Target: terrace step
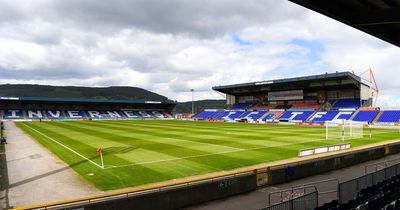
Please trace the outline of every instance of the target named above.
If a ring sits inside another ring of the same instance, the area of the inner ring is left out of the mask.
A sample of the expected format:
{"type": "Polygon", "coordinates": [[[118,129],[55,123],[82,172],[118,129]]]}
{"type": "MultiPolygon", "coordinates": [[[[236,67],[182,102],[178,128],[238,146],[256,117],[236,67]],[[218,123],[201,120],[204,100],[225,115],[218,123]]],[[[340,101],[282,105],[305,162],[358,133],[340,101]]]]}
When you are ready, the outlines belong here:
{"type": "Polygon", "coordinates": [[[380,111],[376,117],[374,118],[373,123],[376,123],[383,113],[383,111],[380,111]]]}
{"type": "Polygon", "coordinates": [[[352,121],[359,112],[360,110],[359,108],[358,111],[357,109],[355,113],[354,111],[354,114],[349,118],[351,119],[348,119],[352,121]]]}
{"type": "Polygon", "coordinates": [[[321,110],[317,110],[313,112],[304,122],[309,122],[309,121],[311,118],[313,116],[318,112],[321,110]]]}
{"type": "Polygon", "coordinates": [[[271,113],[272,112],[267,111],[269,112],[267,112],[258,119],[256,120],[259,121],[260,121],[265,118],[265,117],[271,113]]]}

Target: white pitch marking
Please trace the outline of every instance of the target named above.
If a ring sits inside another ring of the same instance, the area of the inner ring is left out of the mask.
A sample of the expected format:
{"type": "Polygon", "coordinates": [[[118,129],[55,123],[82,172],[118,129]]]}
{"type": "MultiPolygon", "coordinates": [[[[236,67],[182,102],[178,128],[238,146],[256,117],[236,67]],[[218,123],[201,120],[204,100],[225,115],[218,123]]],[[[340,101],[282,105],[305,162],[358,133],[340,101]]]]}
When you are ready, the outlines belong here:
{"type": "Polygon", "coordinates": [[[54,139],[30,126],[24,123],[23,125],[27,126],[30,129],[45,137],[54,142],[67,149],[84,159],[88,161],[102,169],[103,169],[101,165],[98,164],[86,157],[79,153],[67,146],[54,139]]]}
{"type": "Polygon", "coordinates": [[[187,159],[199,157],[209,156],[221,154],[233,153],[236,152],[249,151],[267,148],[276,147],[286,146],[304,143],[319,141],[322,141],[326,139],[315,139],[317,140],[305,141],[294,143],[281,144],[272,146],[268,146],[260,147],[245,149],[239,149],[228,151],[221,152],[208,154],[196,155],[189,156],[183,157],[170,158],[161,160],[150,161],[135,163],[122,165],[116,166],[110,166],[105,169],[107,169],[124,167],[138,165],[152,164],[155,163],[165,162],[177,160],[187,159]]]}

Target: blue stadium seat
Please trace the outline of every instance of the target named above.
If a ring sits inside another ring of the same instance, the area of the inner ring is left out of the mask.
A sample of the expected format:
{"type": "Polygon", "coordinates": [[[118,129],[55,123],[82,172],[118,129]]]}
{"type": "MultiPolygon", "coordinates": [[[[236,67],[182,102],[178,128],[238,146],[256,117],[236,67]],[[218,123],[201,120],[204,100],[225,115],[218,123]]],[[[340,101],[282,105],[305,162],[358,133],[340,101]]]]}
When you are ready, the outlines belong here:
{"type": "Polygon", "coordinates": [[[46,110],[42,112],[45,114],[45,115],[47,119],[61,119],[59,120],[65,119],[65,115],[63,111],[57,110],[46,110]]]}
{"type": "Polygon", "coordinates": [[[67,119],[85,119],[87,118],[85,113],[84,111],[74,110],[67,110],[69,111],[65,111],[65,115],[67,119]]]}
{"type": "Polygon", "coordinates": [[[345,120],[349,120],[352,115],[355,112],[351,111],[328,111],[324,112],[317,112],[308,120],[311,122],[316,122],[318,123],[327,121],[338,120],[344,119],[345,120]]]}
{"type": "Polygon", "coordinates": [[[245,109],[251,105],[253,104],[250,103],[237,103],[233,105],[231,109],[245,109]]]}
{"type": "Polygon", "coordinates": [[[249,118],[255,121],[262,117],[263,115],[267,113],[267,111],[253,111],[255,112],[251,112],[248,116],[247,114],[246,118],[249,118]]]}
{"type": "Polygon", "coordinates": [[[4,114],[3,118],[6,119],[24,119],[25,117],[24,112],[21,110],[4,110],[4,114]]]}
{"type": "Polygon", "coordinates": [[[274,117],[274,114],[273,113],[269,113],[269,114],[265,116],[262,120],[262,121],[266,121],[274,117]]]}
{"type": "Polygon", "coordinates": [[[222,112],[218,115],[214,116],[214,119],[220,120],[224,120],[226,116],[230,115],[229,114],[229,111],[225,111],[223,112],[222,112]]]}
{"type": "Polygon", "coordinates": [[[208,117],[209,115],[213,113],[214,112],[206,111],[202,111],[202,112],[196,115],[195,118],[200,119],[204,119],[208,117]]]}
{"type": "Polygon", "coordinates": [[[379,111],[359,111],[355,117],[354,116],[353,121],[368,122],[372,122],[375,118],[378,115],[379,111]]]}
{"type": "Polygon", "coordinates": [[[343,108],[351,108],[358,109],[360,106],[360,99],[341,99],[337,100],[333,107],[334,108],[338,109],[343,108]]]}
{"type": "Polygon", "coordinates": [[[377,121],[378,122],[389,123],[400,122],[400,111],[396,110],[386,110],[388,111],[383,111],[382,115],[380,117],[377,121]]]}
{"type": "Polygon", "coordinates": [[[244,118],[248,116],[251,112],[252,111],[247,111],[243,112],[240,116],[237,117],[240,118],[244,118]]]}
{"type": "Polygon", "coordinates": [[[242,111],[238,111],[234,112],[234,113],[229,115],[228,118],[231,120],[233,120],[240,117],[244,112],[242,111]]]}
{"type": "Polygon", "coordinates": [[[307,120],[307,118],[314,112],[312,111],[286,111],[283,115],[279,117],[279,120],[290,120],[299,121],[303,122],[307,120]]]}

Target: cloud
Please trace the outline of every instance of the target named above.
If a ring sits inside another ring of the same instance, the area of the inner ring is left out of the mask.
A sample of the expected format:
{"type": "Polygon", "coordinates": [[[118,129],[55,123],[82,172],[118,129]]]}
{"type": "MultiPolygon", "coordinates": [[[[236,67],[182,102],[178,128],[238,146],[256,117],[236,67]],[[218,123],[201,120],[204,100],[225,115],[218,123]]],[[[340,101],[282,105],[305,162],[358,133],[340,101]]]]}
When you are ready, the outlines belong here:
{"type": "Polygon", "coordinates": [[[8,1],[0,0],[0,83],[28,83],[62,85],[113,86],[117,85],[142,87],[164,95],[175,100],[186,101],[191,99],[190,89],[195,89],[196,99],[222,98],[221,95],[211,90],[212,86],[338,71],[354,70],[360,72],[370,67],[374,69],[382,94],[382,104],[396,104],[395,98],[399,98],[397,78],[400,78],[400,72],[396,69],[399,65],[400,49],[364,33],[321,15],[286,1],[273,0],[269,1],[211,1],[195,1],[173,0],[169,1],[137,0],[133,1],[123,0],[109,1],[81,0],[58,1],[54,0],[40,0],[29,2],[21,0],[8,1]]]}

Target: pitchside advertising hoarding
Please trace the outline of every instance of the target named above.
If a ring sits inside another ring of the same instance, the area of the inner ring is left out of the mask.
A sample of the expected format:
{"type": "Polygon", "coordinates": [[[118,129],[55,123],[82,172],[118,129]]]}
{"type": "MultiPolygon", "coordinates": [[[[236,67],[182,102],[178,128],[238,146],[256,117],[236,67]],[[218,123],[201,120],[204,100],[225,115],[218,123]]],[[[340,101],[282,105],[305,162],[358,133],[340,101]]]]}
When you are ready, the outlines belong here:
{"type": "Polygon", "coordinates": [[[292,90],[288,91],[281,91],[269,92],[268,95],[268,100],[270,101],[287,100],[302,100],[303,98],[303,90],[292,90]]]}

